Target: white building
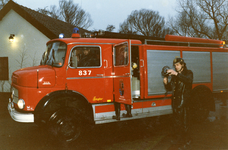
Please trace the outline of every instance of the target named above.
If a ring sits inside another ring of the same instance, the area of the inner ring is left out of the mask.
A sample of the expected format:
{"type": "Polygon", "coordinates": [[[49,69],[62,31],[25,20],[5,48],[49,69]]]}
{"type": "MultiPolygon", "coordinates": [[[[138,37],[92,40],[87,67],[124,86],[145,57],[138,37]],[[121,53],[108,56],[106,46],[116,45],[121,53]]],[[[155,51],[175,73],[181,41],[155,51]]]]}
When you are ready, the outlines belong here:
{"type": "MultiPolygon", "coordinates": [[[[73,30],[74,26],[70,24],[64,22],[39,13],[35,11],[20,5],[10,0],[5,7],[0,11],[0,92],[10,92],[11,77],[12,73],[16,70],[21,68],[39,65],[41,57],[43,53],[46,49],[46,42],[51,39],[58,38],[60,33],[64,33],[65,37],[70,37],[73,30]],[[8,62],[8,67],[6,66],[8,62]]],[[[85,32],[90,32],[83,29],[79,29],[82,34],[85,32]]]]}

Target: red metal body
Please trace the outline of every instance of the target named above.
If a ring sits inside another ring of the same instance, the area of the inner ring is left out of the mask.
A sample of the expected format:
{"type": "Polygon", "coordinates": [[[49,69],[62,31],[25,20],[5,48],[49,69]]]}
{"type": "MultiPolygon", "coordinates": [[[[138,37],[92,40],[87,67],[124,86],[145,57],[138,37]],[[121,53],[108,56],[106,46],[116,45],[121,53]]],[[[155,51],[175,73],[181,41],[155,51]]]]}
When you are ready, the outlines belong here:
{"type": "MultiPolygon", "coordinates": [[[[171,94],[165,95],[165,93],[149,94],[149,82],[150,79],[148,73],[150,67],[147,62],[150,61],[148,56],[149,51],[168,51],[179,52],[181,57],[183,56],[183,52],[205,52],[210,53],[210,58],[211,78],[210,82],[204,83],[194,83],[193,88],[199,85],[204,85],[213,91],[213,75],[212,52],[223,52],[227,53],[227,49],[220,48],[173,46],[157,45],[149,45],[143,44],[138,40],[111,39],[81,38],[70,38],[66,39],[57,39],[49,41],[47,44],[58,41],[67,44],[67,49],[65,59],[61,67],[55,67],[48,65],[44,65],[21,69],[14,72],[12,76],[12,87],[18,91],[18,99],[23,99],[25,102],[24,112],[30,112],[34,111],[37,105],[43,97],[57,91],[69,90],[80,94],[90,103],[93,109],[94,120],[99,123],[116,121],[109,118],[114,114],[114,107],[113,102],[132,105],[133,117],[131,118],[140,118],[150,116],[157,116],[171,113],[171,94]],[[86,67],[74,68],[69,66],[72,49],[84,46],[96,47],[100,49],[100,58],[101,62],[99,67],[86,67]],[[131,60],[133,55],[132,46],[138,47],[138,54],[137,52],[138,61],[139,75],[137,81],[139,84],[139,89],[134,91],[140,91],[139,95],[136,99],[132,96],[133,88],[132,64],[133,60],[131,60]],[[128,61],[126,65],[115,65],[115,52],[119,45],[126,44],[128,51],[128,61]]],[[[196,42],[200,42],[199,39],[175,36],[167,36],[166,41],[196,42]]],[[[202,43],[224,44],[220,41],[212,40],[204,40],[200,39],[202,43]]],[[[121,110],[124,111],[124,105],[121,105],[121,110]]]]}

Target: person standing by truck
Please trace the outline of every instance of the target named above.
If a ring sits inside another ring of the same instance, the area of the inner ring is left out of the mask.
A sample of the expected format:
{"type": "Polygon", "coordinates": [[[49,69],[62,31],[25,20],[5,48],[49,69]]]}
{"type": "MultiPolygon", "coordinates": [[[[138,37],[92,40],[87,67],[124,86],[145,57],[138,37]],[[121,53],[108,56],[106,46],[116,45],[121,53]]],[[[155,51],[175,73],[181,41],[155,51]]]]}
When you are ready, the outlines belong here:
{"type": "Polygon", "coordinates": [[[187,69],[186,64],[182,58],[175,58],[173,61],[173,65],[175,68],[175,70],[171,69],[167,69],[167,75],[172,77],[170,82],[168,82],[168,76],[164,77],[163,81],[166,89],[168,91],[172,91],[172,96],[173,124],[172,129],[173,133],[171,142],[173,143],[171,144],[180,144],[185,147],[191,143],[191,138],[190,138],[188,133],[189,123],[189,102],[191,99],[191,92],[193,80],[193,73],[192,71],[187,69]]]}

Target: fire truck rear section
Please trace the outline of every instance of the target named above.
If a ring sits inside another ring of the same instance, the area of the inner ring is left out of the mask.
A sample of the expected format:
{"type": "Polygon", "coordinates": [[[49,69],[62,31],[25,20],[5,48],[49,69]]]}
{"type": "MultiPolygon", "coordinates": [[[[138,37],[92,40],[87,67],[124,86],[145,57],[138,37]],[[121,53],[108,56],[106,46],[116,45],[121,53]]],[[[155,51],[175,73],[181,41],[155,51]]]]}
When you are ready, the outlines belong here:
{"type": "Polygon", "coordinates": [[[13,119],[19,122],[35,122],[37,125],[47,127],[51,134],[63,141],[71,142],[77,139],[83,131],[91,125],[119,121],[112,118],[115,114],[115,104],[117,103],[121,105],[120,117],[120,121],[172,114],[171,103],[171,94],[165,91],[161,71],[164,66],[168,66],[172,67],[172,60],[176,57],[182,57],[186,62],[188,69],[192,70],[194,74],[193,88],[192,92],[191,107],[192,119],[199,120],[205,119],[209,112],[215,109],[214,101],[212,94],[216,93],[225,94],[228,92],[228,49],[224,48],[224,41],[184,37],[167,35],[165,40],[145,40],[145,44],[138,40],[115,39],[99,38],[80,38],[77,33],[73,33],[72,38],[67,38],[51,40],[47,44],[47,49],[42,58],[40,66],[21,69],[14,72],[12,76],[12,97],[9,102],[8,109],[10,114],[13,119]],[[126,113],[125,105],[130,105],[132,117],[123,117],[123,113],[126,113]]]}

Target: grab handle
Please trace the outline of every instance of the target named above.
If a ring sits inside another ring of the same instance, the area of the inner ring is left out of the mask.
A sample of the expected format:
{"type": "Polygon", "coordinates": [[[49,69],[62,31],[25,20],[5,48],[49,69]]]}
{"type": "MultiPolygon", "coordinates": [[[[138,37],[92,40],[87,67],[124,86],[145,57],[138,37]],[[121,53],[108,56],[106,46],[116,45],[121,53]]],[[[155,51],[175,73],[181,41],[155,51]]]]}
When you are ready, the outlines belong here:
{"type": "Polygon", "coordinates": [[[108,67],[108,61],[106,60],[103,61],[107,64],[103,67],[106,68],[108,67]]]}
{"type": "Polygon", "coordinates": [[[139,60],[141,61],[143,65],[139,67],[144,67],[144,60],[142,59],[139,60]]]}

